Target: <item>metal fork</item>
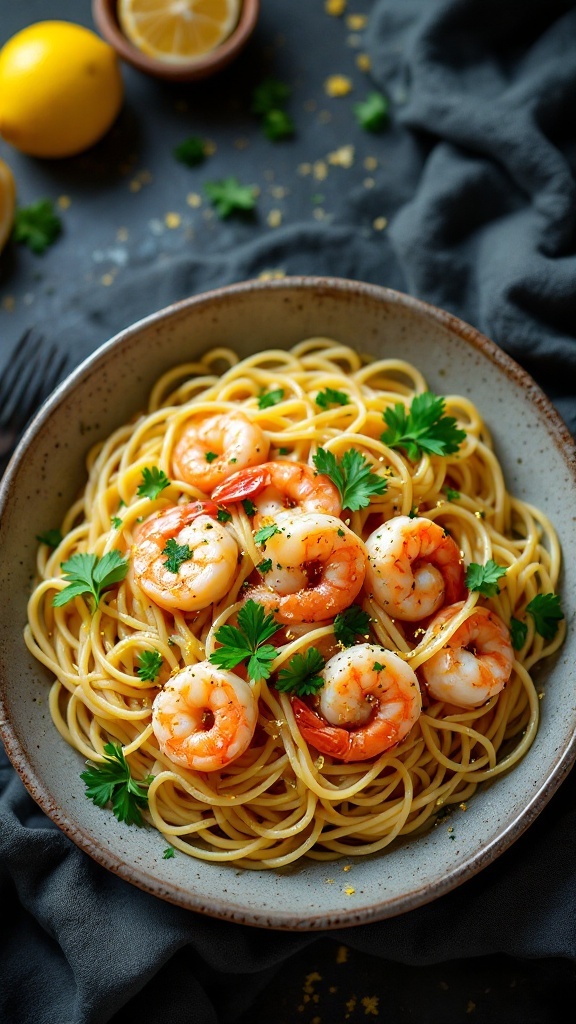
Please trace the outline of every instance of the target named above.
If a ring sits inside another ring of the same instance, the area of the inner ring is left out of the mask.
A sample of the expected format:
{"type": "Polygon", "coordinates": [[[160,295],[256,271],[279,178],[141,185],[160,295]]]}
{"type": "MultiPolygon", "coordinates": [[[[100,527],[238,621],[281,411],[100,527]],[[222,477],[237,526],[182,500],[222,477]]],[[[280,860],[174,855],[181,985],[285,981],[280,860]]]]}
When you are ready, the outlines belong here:
{"type": "Polygon", "coordinates": [[[0,378],[0,476],[4,470],[15,446],[29,421],[39,406],[63,377],[65,368],[68,361],[68,356],[60,352],[55,344],[45,347],[43,338],[35,329],[28,329],[18,343],[11,360],[0,378]]]}

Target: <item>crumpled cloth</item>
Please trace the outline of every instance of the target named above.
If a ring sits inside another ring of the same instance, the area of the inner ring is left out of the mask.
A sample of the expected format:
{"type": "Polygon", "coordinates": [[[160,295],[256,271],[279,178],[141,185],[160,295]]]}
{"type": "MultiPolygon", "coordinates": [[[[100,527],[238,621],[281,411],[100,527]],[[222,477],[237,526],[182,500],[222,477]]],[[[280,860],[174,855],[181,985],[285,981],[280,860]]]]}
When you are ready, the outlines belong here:
{"type": "MultiPolygon", "coordinates": [[[[393,121],[389,144],[398,162],[398,173],[390,175],[388,230],[381,236],[358,230],[356,216],[369,210],[370,199],[353,197],[335,224],[295,223],[236,246],[198,255],[181,252],[162,263],[137,265],[113,295],[81,290],[63,304],[58,324],[58,339],[80,359],[125,325],[186,295],[251,277],[272,266],[291,274],[317,274],[354,278],[395,287],[452,311],[490,336],[534,375],[576,434],[576,4],[563,0],[382,0],[372,6],[368,34],[373,83],[390,96],[393,121]]],[[[0,1019],[7,1024],[101,1024],[138,1017],[150,1024],[182,1019],[200,1024],[245,1022],[257,995],[274,977],[280,987],[294,955],[319,941],[318,935],[271,932],[205,918],[159,900],[114,877],[79,850],[38,809],[5,759],[0,766],[0,1019]]],[[[330,939],[379,958],[393,985],[394,963],[419,966],[498,954],[526,958],[576,958],[576,840],[575,777],[572,773],[530,829],[490,867],[441,899],[393,919],[329,933],[330,939]]],[[[442,1010],[427,1002],[417,1019],[444,1024],[442,1010]]],[[[508,1010],[505,1024],[525,1024],[508,1010]]]]}

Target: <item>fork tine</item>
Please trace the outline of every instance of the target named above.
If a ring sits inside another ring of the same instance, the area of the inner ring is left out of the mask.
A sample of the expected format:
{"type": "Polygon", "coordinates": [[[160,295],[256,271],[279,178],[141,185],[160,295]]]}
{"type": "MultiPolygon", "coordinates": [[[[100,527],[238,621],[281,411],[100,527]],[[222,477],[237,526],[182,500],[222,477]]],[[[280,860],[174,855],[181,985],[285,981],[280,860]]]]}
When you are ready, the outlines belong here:
{"type": "Polygon", "coordinates": [[[52,362],[56,357],[58,353],[56,346],[52,346],[46,355],[47,365],[46,373],[40,373],[37,380],[35,379],[37,367],[34,368],[34,372],[28,375],[20,390],[22,397],[13,411],[9,425],[14,424],[17,420],[22,429],[44,399],[53,389],[60,378],[60,374],[67,361],[66,355],[57,362],[52,362]]]}
{"type": "Polygon", "coordinates": [[[32,329],[28,329],[14,351],[12,359],[6,368],[2,377],[1,386],[2,393],[6,395],[12,394],[19,379],[23,368],[27,366],[33,365],[33,361],[39,350],[42,343],[42,336],[32,329]]]}

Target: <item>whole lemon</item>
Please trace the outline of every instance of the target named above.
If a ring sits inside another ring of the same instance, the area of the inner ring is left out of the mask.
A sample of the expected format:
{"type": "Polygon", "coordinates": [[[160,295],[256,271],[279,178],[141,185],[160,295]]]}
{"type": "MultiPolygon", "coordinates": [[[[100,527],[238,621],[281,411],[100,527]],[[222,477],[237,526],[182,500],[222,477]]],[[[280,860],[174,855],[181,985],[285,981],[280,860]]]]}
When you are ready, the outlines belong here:
{"type": "Polygon", "coordinates": [[[32,25],[13,36],[0,51],[0,135],[9,143],[26,154],[37,157],[60,158],[77,154],[97,142],[111,126],[121,107],[123,96],[123,84],[118,61],[114,50],[93,32],[79,25],[62,21],[43,21],[32,25]]]}
{"type": "Polygon", "coordinates": [[[15,184],[12,172],[6,163],[0,159],[0,252],[2,251],[12,229],[14,219],[16,198],[16,193],[15,184]]]}

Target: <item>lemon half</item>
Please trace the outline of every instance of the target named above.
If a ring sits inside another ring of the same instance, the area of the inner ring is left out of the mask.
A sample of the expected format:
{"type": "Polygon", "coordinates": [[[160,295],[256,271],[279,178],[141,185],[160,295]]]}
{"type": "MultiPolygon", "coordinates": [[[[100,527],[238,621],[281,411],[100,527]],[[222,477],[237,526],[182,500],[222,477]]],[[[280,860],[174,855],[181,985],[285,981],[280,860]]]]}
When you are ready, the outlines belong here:
{"type": "Polygon", "coordinates": [[[240,14],[241,0],[118,0],[118,17],[123,32],[136,47],[150,57],[172,64],[187,64],[201,59],[224,42],[236,26],[240,14]]]}
{"type": "Polygon", "coordinates": [[[83,151],[98,141],[110,127],[119,112],[123,97],[123,85],[116,52],[93,32],[79,25],[61,21],[44,21],[32,25],[13,36],[0,51],[0,135],[16,148],[31,156],[57,158],[70,156],[83,151]]]}

